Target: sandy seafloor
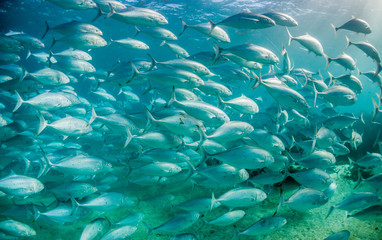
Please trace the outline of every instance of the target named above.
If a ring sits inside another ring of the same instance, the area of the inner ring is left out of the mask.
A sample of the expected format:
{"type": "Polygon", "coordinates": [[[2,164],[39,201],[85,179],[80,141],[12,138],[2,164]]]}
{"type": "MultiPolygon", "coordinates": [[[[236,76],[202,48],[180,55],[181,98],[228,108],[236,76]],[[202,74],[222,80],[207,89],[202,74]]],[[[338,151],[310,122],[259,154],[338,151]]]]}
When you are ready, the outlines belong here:
{"type": "MultiPolygon", "coordinates": [[[[356,182],[350,179],[349,165],[337,165],[330,176],[337,184],[337,191],[328,203],[318,208],[305,211],[294,211],[284,204],[276,215],[285,217],[288,222],[284,227],[266,236],[251,236],[241,235],[236,239],[264,239],[271,240],[275,239],[312,240],[324,239],[334,232],[347,230],[351,232],[350,240],[375,240],[382,239],[382,219],[361,220],[354,218],[347,218],[347,213],[342,210],[335,209],[329,217],[325,219],[331,204],[337,204],[352,192],[374,191],[370,187],[363,183],[353,191],[356,182]]],[[[111,222],[115,222],[134,212],[142,212],[149,216],[145,220],[151,227],[156,227],[172,218],[177,211],[167,202],[146,201],[140,202],[137,206],[111,211],[105,214],[111,222]]],[[[36,222],[24,221],[38,232],[37,239],[42,240],[54,240],[80,239],[84,224],[98,213],[94,213],[76,224],[66,225],[57,225],[42,221],[36,222]]],[[[246,215],[236,225],[241,232],[263,217],[271,216],[277,208],[280,198],[278,190],[272,189],[266,200],[252,207],[244,208],[246,215]]],[[[176,196],[176,201],[171,202],[175,204],[194,198],[201,197],[210,197],[210,190],[199,187],[192,189],[191,184],[180,186],[165,186],[161,188],[152,188],[146,192],[151,192],[152,197],[166,193],[170,193],[176,196]]],[[[196,234],[201,239],[207,239],[216,240],[233,238],[235,231],[234,226],[222,227],[207,225],[200,228],[203,224],[200,218],[193,226],[179,233],[190,232],[196,234]]],[[[147,237],[147,229],[144,224],[140,223],[137,230],[129,239],[170,239],[173,235],[166,234],[154,231],[147,237]]],[[[221,206],[204,215],[206,221],[217,218],[227,212],[228,208],[221,206]]],[[[291,182],[287,183],[283,182],[283,187],[286,200],[299,186],[291,182]]],[[[227,190],[219,189],[214,193],[217,197],[227,190]]],[[[3,208],[7,199],[1,199],[3,208]]]]}

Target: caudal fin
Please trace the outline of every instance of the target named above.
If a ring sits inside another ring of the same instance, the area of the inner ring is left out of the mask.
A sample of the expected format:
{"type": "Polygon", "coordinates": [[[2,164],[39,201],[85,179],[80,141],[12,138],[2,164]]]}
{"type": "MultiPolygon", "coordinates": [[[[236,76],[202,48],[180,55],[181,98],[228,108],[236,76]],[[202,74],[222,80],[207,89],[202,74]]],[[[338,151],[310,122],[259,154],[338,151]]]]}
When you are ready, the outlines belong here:
{"type": "Polygon", "coordinates": [[[293,37],[289,31],[287,27],[286,26],[286,30],[288,34],[289,39],[288,40],[288,46],[290,46],[291,42],[293,38],[293,37]]]}
{"type": "Polygon", "coordinates": [[[327,69],[332,61],[332,57],[331,59],[328,55],[324,54],[323,55],[325,58],[327,62],[326,66],[326,70],[327,69]]]}
{"type": "Polygon", "coordinates": [[[15,91],[17,98],[17,102],[15,107],[12,112],[13,112],[17,111],[24,102],[23,100],[17,91],[15,91]]]}
{"type": "Polygon", "coordinates": [[[97,13],[95,17],[90,21],[93,22],[99,18],[100,16],[105,15],[106,15],[106,13],[102,11],[102,10],[99,4],[97,3],[96,2],[97,9],[97,13]]]}
{"type": "Polygon", "coordinates": [[[92,114],[90,119],[89,120],[88,125],[89,125],[98,117],[92,104],[91,106],[91,112],[92,114]]]}
{"type": "Polygon", "coordinates": [[[338,29],[334,24],[331,24],[331,26],[334,30],[335,35],[335,39],[337,37],[337,33],[338,29]]]}
{"type": "Polygon", "coordinates": [[[374,73],[373,78],[377,77],[380,72],[381,72],[382,68],[381,64],[375,60],[376,64],[377,64],[377,68],[375,74],[374,73]]]}
{"type": "Polygon", "coordinates": [[[141,32],[136,25],[135,28],[136,32],[133,37],[135,37],[141,32]]]}
{"type": "Polygon", "coordinates": [[[112,5],[109,3],[109,13],[104,17],[107,18],[108,18],[112,16],[116,13],[112,5]]]}
{"type": "Polygon", "coordinates": [[[328,218],[331,213],[332,213],[335,208],[334,206],[331,206],[325,218],[326,220],[328,218]]]}
{"type": "Polygon", "coordinates": [[[35,135],[36,136],[37,136],[47,127],[47,123],[40,111],[38,111],[38,116],[40,121],[38,129],[35,135]]]}
{"type": "Polygon", "coordinates": [[[177,101],[176,99],[176,95],[175,88],[173,85],[172,93],[171,97],[167,104],[165,105],[165,109],[166,108],[172,104],[173,102],[177,101]]]}
{"type": "Polygon", "coordinates": [[[188,26],[181,17],[180,19],[182,23],[182,30],[178,36],[181,36],[188,27],[188,26]]]}
{"type": "Polygon", "coordinates": [[[147,71],[150,71],[156,66],[158,62],[153,58],[151,54],[147,54],[151,60],[151,65],[149,70],[147,71]]]}
{"type": "Polygon", "coordinates": [[[46,26],[46,28],[44,33],[41,38],[42,40],[44,38],[50,29],[50,28],[47,21],[44,21],[46,26]]]}
{"type": "Polygon", "coordinates": [[[348,37],[346,36],[345,36],[347,43],[346,47],[344,48],[347,49],[352,43],[348,37]]]}
{"type": "Polygon", "coordinates": [[[216,26],[218,24],[214,23],[211,19],[208,19],[209,23],[211,24],[211,28],[208,34],[210,35],[216,26]]]}
{"type": "Polygon", "coordinates": [[[213,58],[213,63],[215,63],[219,57],[220,57],[221,53],[224,49],[219,46],[215,41],[214,43],[216,47],[215,49],[215,47],[213,48],[215,53],[214,60],[213,58]]]}

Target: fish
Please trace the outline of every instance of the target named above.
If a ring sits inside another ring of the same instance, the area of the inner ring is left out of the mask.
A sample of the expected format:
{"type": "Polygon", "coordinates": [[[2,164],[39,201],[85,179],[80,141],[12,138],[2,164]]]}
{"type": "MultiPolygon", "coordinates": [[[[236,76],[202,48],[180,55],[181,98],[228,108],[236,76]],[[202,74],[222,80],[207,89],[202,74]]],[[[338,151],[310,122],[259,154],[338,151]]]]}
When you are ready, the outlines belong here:
{"type": "Polygon", "coordinates": [[[17,40],[23,45],[24,49],[31,50],[36,50],[40,49],[45,48],[45,44],[39,39],[30,35],[26,34],[22,32],[20,33],[16,33],[11,31],[9,32],[4,35],[9,36],[17,40]]]}
{"type": "Polygon", "coordinates": [[[145,29],[139,29],[139,28],[135,26],[136,32],[137,33],[133,36],[135,37],[141,32],[146,34],[154,38],[167,41],[174,41],[178,40],[178,39],[174,33],[173,33],[169,30],[164,28],[158,27],[149,28],[145,29]]]}
{"type": "Polygon", "coordinates": [[[234,236],[234,239],[241,235],[255,236],[260,235],[267,235],[273,232],[287,224],[287,220],[283,217],[275,216],[271,217],[262,218],[258,221],[245,230],[240,232],[240,231],[236,229],[237,230],[234,236]]]}
{"type": "Polygon", "coordinates": [[[226,26],[239,29],[259,29],[272,27],[276,25],[275,21],[268,17],[260,14],[253,13],[249,11],[245,12],[241,12],[237,14],[228,17],[217,23],[215,23],[210,20],[211,28],[210,32],[212,32],[215,27],[215,26],[219,25],[226,26]]]}
{"type": "Polygon", "coordinates": [[[126,225],[128,226],[125,226],[114,228],[109,231],[103,236],[102,236],[101,240],[122,240],[132,235],[136,232],[137,228],[136,226],[132,226],[126,225]]]}
{"type": "Polygon", "coordinates": [[[230,211],[217,218],[207,222],[206,220],[205,224],[206,224],[225,227],[233,224],[241,219],[245,216],[245,211],[241,210],[232,210],[234,211],[230,211]]]}
{"type": "Polygon", "coordinates": [[[336,34],[337,32],[337,31],[341,29],[350,31],[358,33],[369,34],[373,31],[372,30],[369,24],[364,20],[359,18],[353,17],[351,19],[343,24],[339,27],[334,26],[336,25],[331,24],[336,34]]]}
{"type": "Polygon", "coordinates": [[[110,226],[110,222],[107,219],[103,218],[98,218],[96,219],[95,219],[88,224],[86,225],[81,234],[80,240],[87,240],[96,239],[96,238],[101,236],[104,235],[110,226]]]}
{"type": "Polygon", "coordinates": [[[190,28],[195,30],[201,33],[211,37],[219,41],[223,42],[230,43],[231,41],[228,34],[221,28],[218,26],[213,27],[212,31],[210,23],[201,23],[194,25],[189,25],[181,18],[180,18],[183,28],[179,36],[181,36],[187,28],[190,28]]]}
{"type": "Polygon", "coordinates": [[[349,55],[345,53],[343,53],[334,58],[331,58],[325,55],[323,56],[326,58],[327,62],[326,68],[328,68],[331,62],[333,62],[333,61],[339,64],[345,68],[347,71],[347,69],[351,70],[351,71],[356,69],[356,64],[353,58],[349,55]]]}
{"type": "Polygon", "coordinates": [[[113,42],[117,43],[121,46],[127,49],[137,50],[142,51],[148,50],[150,49],[148,45],[141,41],[135,39],[129,38],[125,38],[127,39],[122,39],[116,40],[110,39],[111,42],[113,42]]]}
{"type": "Polygon", "coordinates": [[[292,17],[287,14],[279,12],[273,11],[269,11],[271,12],[266,12],[261,14],[274,20],[277,25],[282,26],[290,27],[294,27],[298,26],[298,22],[292,17]]]}
{"type": "Polygon", "coordinates": [[[176,233],[184,230],[190,227],[191,226],[199,219],[200,215],[198,212],[194,211],[188,211],[184,212],[181,212],[176,215],[171,219],[164,223],[154,228],[150,227],[146,222],[145,224],[148,229],[148,233],[146,237],[150,235],[153,231],[156,231],[168,233],[176,233]]]}
{"type": "Polygon", "coordinates": [[[352,217],[362,220],[366,220],[379,218],[381,216],[382,212],[382,205],[373,205],[353,214],[349,214],[348,213],[347,218],[352,217]]]}
{"type": "Polygon", "coordinates": [[[54,223],[60,225],[69,224],[73,224],[77,222],[77,221],[85,218],[91,214],[90,210],[86,209],[80,209],[74,212],[72,206],[66,204],[62,204],[52,209],[42,212],[35,207],[34,208],[34,220],[42,219],[50,223],[54,223]]]}
{"type": "Polygon", "coordinates": [[[215,62],[221,54],[223,52],[228,52],[238,56],[248,61],[252,61],[264,64],[268,64],[273,65],[278,63],[279,61],[278,57],[271,51],[269,49],[250,43],[233,46],[225,49],[220,47],[216,42],[215,44],[216,48],[214,48],[216,54],[214,60],[215,62]]]}
{"type": "Polygon", "coordinates": [[[105,39],[103,39],[100,35],[92,33],[85,32],[82,32],[71,35],[69,35],[62,37],[63,38],[56,40],[54,37],[52,43],[49,49],[51,49],[57,42],[61,42],[73,48],[78,49],[85,49],[83,50],[94,49],[104,47],[108,45],[108,44],[105,39]]]}
{"type": "Polygon", "coordinates": [[[22,238],[26,238],[35,237],[37,234],[35,230],[27,224],[10,219],[9,220],[5,220],[0,222],[0,230],[4,233],[10,236],[18,237],[22,238]]]}
{"type": "Polygon", "coordinates": [[[161,46],[165,45],[166,46],[175,54],[179,57],[187,58],[191,55],[185,49],[177,44],[173,43],[169,43],[164,40],[160,45],[161,46]]]}
{"type": "Polygon", "coordinates": [[[282,196],[280,203],[280,207],[283,204],[287,204],[288,206],[294,210],[298,211],[302,211],[316,208],[320,207],[328,202],[329,199],[324,192],[314,189],[308,188],[304,188],[297,191],[290,197],[286,200],[284,200],[282,196]]]}
{"type": "Polygon", "coordinates": [[[379,202],[380,198],[375,193],[369,192],[355,192],[336,205],[330,207],[330,208],[326,217],[327,218],[330,216],[333,211],[333,210],[338,209],[344,210],[348,212],[351,212],[360,209],[364,209],[379,202]]]}
{"type": "Polygon", "coordinates": [[[15,172],[11,172],[11,174],[5,177],[0,179],[0,190],[5,193],[9,195],[11,196],[9,197],[23,197],[25,198],[38,193],[42,191],[45,187],[43,183],[39,180],[35,178],[23,175],[19,175],[14,173],[15,172]]]}
{"type": "Polygon", "coordinates": [[[120,193],[114,192],[108,192],[100,195],[94,198],[83,203],[79,203],[73,198],[71,198],[71,199],[73,206],[73,212],[77,211],[78,208],[87,208],[93,211],[99,211],[103,212],[117,209],[121,207],[127,207],[132,206],[136,203],[134,201],[125,195],[120,193]]]}
{"type": "Polygon", "coordinates": [[[20,56],[18,54],[14,53],[0,53],[0,65],[6,65],[15,63],[19,61],[20,61],[20,56]]]}
{"type": "Polygon", "coordinates": [[[375,61],[377,65],[377,68],[373,77],[374,78],[379,74],[382,69],[381,64],[380,66],[381,59],[380,55],[377,49],[370,43],[362,41],[360,42],[351,42],[349,38],[346,36],[347,45],[346,46],[346,50],[349,46],[353,45],[360,49],[362,51],[369,57],[375,61]]]}
{"type": "Polygon", "coordinates": [[[338,232],[333,232],[330,236],[324,239],[325,240],[348,240],[351,234],[348,230],[342,230],[338,232]]]}
{"type": "Polygon", "coordinates": [[[2,35],[1,37],[0,35],[0,51],[7,53],[17,53],[25,49],[21,42],[18,40],[10,36],[6,36],[2,35]]]}
{"type": "Polygon", "coordinates": [[[218,198],[217,197],[216,201],[221,203],[221,204],[230,208],[231,209],[239,207],[247,207],[252,206],[263,201],[267,198],[267,194],[261,190],[256,188],[244,187],[240,188],[235,188],[230,190],[223,194],[218,198]]]}
{"type": "Polygon", "coordinates": [[[131,24],[141,26],[153,27],[157,27],[168,24],[167,19],[161,14],[153,10],[146,8],[142,8],[129,6],[124,9],[117,11],[114,8],[110,3],[109,6],[109,13],[107,13],[106,18],[110,18],[111,17],[117,20],[127,24],[131,24]]]}
{"type": "Polygon", "coordinates": [[[220,153],[213,154],[212,157],[218,160],[237,168],[242,169],[240,168],[249,169],[260,169],[270,165],[274,162],[274,157],[267,151],[260,148],[255,147],[247,145],[243,145],[238,147],[230,149],[220,153]]]}
{"type": "Polygon", "coordinates": [[[54,27],[50,27],[47,21],[45,21],[46,28],[44,33],[41,38],[42,39],[44,38],[49,31],[54,31],[60,34],[65,35],[71,35],[79,33],[91,33],[96,34],[102,36],[103,34],[101,30],[95,26],[91,24],[86,23],[77,21],[76,20],[72,20],[72,21],[65,23],[57,25],[54,27]]]}
{"type": "Polygon", "coordinates": [[[195,171],[199,174],[204,176],[218,183],[229,184],[233,184],[240,183],[246,181],[249,177],[249,173],[244,169],[239,169],[227,164],[219,164],[221,165],[207,166],[209,167],[199,168],[195,171]]]}
{"type": "Polygon", "coordinates": [[[220,94],[217,94],[220,106],[221,105],[226,106],[239,112],[240,113],[253,115],[258,113],[259,111],[259,107],[256,102],[242,94],[240,97],[234,98],[230,100],[225,101],[221,98],[220,94]]]}
{"type": "Polygon", "coordinates": [[[312,52],[316,54],[318,56],[324,56],[324,51],[322,45],[319,40],[308,34],[303,35],[295,37],[292,36],[289,31],[286,27],[289,38],[288,42],[288,46],[290,45],[292,40],[296,41],[298,42],[308,50],[308,52],[312,52]]]}
{"type": "Polygon", "coordinates": [[[63,1],[55,0],[46,0],[62,8],[66,9],[83,10],[92,9],[97,7],[95,3],[91,0],[67,0],[63,1]]]}

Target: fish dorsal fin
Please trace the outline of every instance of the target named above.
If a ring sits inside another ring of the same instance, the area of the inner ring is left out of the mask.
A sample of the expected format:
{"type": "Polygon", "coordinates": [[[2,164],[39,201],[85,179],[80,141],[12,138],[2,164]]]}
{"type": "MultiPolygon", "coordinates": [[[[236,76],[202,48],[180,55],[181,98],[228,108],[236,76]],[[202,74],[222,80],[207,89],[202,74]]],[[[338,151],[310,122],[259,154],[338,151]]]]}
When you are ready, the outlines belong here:
{"type": "Polygon", "coordinates": [[[250,8],[245,8],[243,12],[244,13],[250,13],[252,12],[248,9],[250,8]]]}

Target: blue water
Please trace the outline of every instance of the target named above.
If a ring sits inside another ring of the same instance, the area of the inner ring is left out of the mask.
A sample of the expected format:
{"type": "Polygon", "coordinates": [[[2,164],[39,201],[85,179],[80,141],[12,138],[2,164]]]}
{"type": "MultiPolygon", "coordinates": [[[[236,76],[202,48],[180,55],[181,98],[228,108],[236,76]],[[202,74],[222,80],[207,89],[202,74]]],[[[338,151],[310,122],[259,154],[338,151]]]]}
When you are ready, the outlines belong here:
{"type": "MultiPolygon", "coordinates": [[[[191,1],[159,0],[121,1],[125,4],[154,10],[165,16],[169,23],[163,27],[178,35],[182,28],[180,18],[190,25],[206,22],[210,19],[215,22],[247,9],[255,13],[260,13],[273,10],[285,13],[295,18],[300,25],[289,29],[293,37],[308,33],[320,41],[326,54],[333,57],[345,52],[354,58],[359,72],[375,71],[377,65],[354,45],[345,50],[347,35],[353,42],[368,41],[378,50],[382,49],[380,25],[382,13],[382,2],[378,0],[336,1],[295,0],[291,1],[197,0],[191,1]],[[330,23],[339,26],[353,16],[366,20],[372,28],[372,34],[366,35],[339,30],[336,37],[330,23]]],[[[213,192],[216,198],[236,186],[210,188],[190,179],[169,184],[154,184],[150,186],[143,186],[131,183],[134,178],[127,175],[134,163],[129,162],[140,149],[151,150],[134,139],[127,149],[120,148],[123,138],[114,146],[110,147],[105,130],[93,130],[101,134],[95,137],[90,134],[76,138],[63,139],[49,130],[36,138],[36,142],[28,149],[18,146],[14,148],[5,142],[1,149],[5,159],[3,164],[0,156],[1,176],[6,177],[5,170],[9,162],[8,151],[30,156],[32,163],[31,177],[36,177],[42,155],[40,147],[44,149],[51,139],[64,143],[79,143],[82,153],[100,157],[116,166],[107,176],[119,176],[118,180],[109,184],[111,191],[124,193],[140,203],[132,207],[125,207],[104,213],[96,213],[70,224],[61,225],[56,223],[46,222],[41,219],[33,220],[33,206],[24,222],[36,230],[37,236],[33,239],[80,239],[81,233],[87,224],[98,217],[107,217],[113,224],[130,213],[139,212],[144,214],[144,221],[152,227],[157,227],[174,217],[179,211],[171,206],[195,198],[210,198],[213,192]],[[166,197],[166,193],[172,196],[171,200],[148,200],[157,197],[166,197]]],[[[340,141],[350,149],[350,153],[344,156],[337,156],[337,163],[326,171],[337,185],[337,190],[329,202],[319,208],[303,211],[295,211],[283,204],[277,214],[286,218],[288,223],[278,230],[262,237],[266,239],[323,239],[333,232],[348,230],[351,234],[349,239],[382,239],[381,217],[362,220],[346,217],[345,211],[337,210],[326,220],[325,217],[330,206],[338,203],[353,192],[371,191],[382,195],[364,182],[354,191],[359,169],[349,164],[348,157],[357,160],[369,152],[381,153],[378,147],[380,140],[380,118],[376,117],[376,124],[371,123],[373,108],[372,98],[378,102],[376,95],[381,93],[379,86],[363,76],[359,76],[363,89],[354,105],[334,107],[338,113],[354,114],[357,118],[363,113],[366,125],[358,121],[348,129],[362,134],[363,142],[356,148],[350,146],[350,140],[342,135],[340,141]]],[[[96,10],[92,9],[83,11],[62,9],[48,1],[0,1],[0,31],[5,34],[11,30],[17,32],[22,31],[39,39],[45,31],[45,20],[52,26],[74,20],[88,22],[96,15],[96,10]]],[[[325,80],[329,72],[336,76],[350,72],[333,62],[327,70],[325,58],[308,52],[295,41],[288,46],[288,34],[283,26],[253,30],[222,27],[230,35],[231,43],[218,43],[224,48],[246,43],[251,43],[267,48],[276,54],[282,63],[282,42],[286,45],[293,66],[315,72],[320,71],[325,80]]],[[[255,186],[265,191],[269,195],[265,201],[250,207],[245,207],[246,216],[233,226],[221,227],[203,224],[200,219],[190,227],[178,233],[193,233],[200,239],[232,239],[236,230],[243,231],[263,217],[270,217],[276,210],[280,200],[280,188],[282,188],[286,199],[302,187],[288,177],[284,182],[270,186],[255,186]]],[[[122,98],[119,94],[120,88],[104,84],[100,86],[116,98],[117,102],[100,100],[92,94],[90,81],[91,75],[72,74],[80,81],[76,84],[71,84],[77,94],[95,105],[113,107],[117,113],[129,115],[139,129],[145,128],[146,122],[143,112],[143,105],[151,109],[152,100],[168,102],[170,96],[154,89],[143,95],[148,85],[131,86],[131,91],[140,97],[140,102],[122,107],[122,98]]],[[[276,111],[271,121],[263,118],[265,113],[273,114],[270,108],[279,109],[278,105],[262,86],[250,91],[251,83],[240,83],[241,88],[234,88],[232,98],[244,94],[253,99],[261,97],[262,101],[256,101],[261,113],[252,117],[237,115],[226,109],[232,120],[246,121],[262,130],[266,125],[273,134],[281,133],[282,128],[276,129],[276,111]]],[[[118,60],[125,61],[141,57],[148,61],[147,52],[128,50],[112,43],[105,47],[88,51],[93,59],[90,63],[98,70],[110,71],[118,60]]],[[[33,198],[10,200],[9,196],[0,197],[0,209],[6,211],[14,205],[33,205],[43,212],[53,208],[60,203],[48,188],[33,198]]],[[[191,55],[203,51],[213,51],[214,39],[188,28],[175,43],[187,50],[191,55]]],[[[102,17],[91,23],[101,29],[105,40],[133,37],[135,33],[135,26],[102,17]]],[[[312,132],[297,140],[313,139],[315,127],[319,129],[326,116],[319,111],[320,107],[313,109],[313,93],[307,100],[312,109],[303,113],[313,124],[307,127],[285,130],[286,134],[297,131],[296,136],[305,130],[312,132]]],[[[135,37],[150,46],[149,53],[159,62],[175,59],[176,55],[164,46],[160,47],[161,41],[142,33],[135,37]]],[[[31,73],[45,66],[31,58],[26,59],[27,51],[18,52],[22,60],[16,63],[31,73]]],[[[17,99],[2,89],[0,100],[5,106],[0,113],[9,117],[17,99]]],[[[73,181],[73,176],[63,175],[52,170],[40,181],[48,183],[73,181]]],[[[229,211],[225,205],[205,214],[204,220],[209,221],[229,211]]],[[[26,131],[34,134],[38,124],[36,112],[34,118],[24,119],[27,126],[26,131]]],[[[147,229],[141,221],[131,239],[145,239],[147,229]]],[[[163,233],[154,230],[147,239],[169,239],[177,233],[163,233]]],[[[361,169],[364,176],[381,173],[381,161],[375,169],[361,169]]],[[[66,45],[58,42],[51,50],[57,52],[67,49],[66,45]]],[[[54,36],[50,32],[43,40],[47,50],[54,36]]],[[[207,102],[217,106],[216,97],[200,95],[207,102]]],[[[66,157],[77,152],[62,148],[59,156],[66,157]]],[[[261,239],[258,237],[241,235],[238,239],[261,239]]],[[[300,82],[294,89],[301,91],[304,82],[300,82]]],[[[160,111],[163,106],[159,102],[153,110],[160,111]]],[[[249,171],[251,176],[259,174],[260,170],[249,171]]],[[[102,177],[96,180],[88,179],[87,182],[96,184],[102,177]]],[[[253,186],[245,181],[237,186],[253,186]]],[[[280,71],[280,64],[269,70],[280,71]]],[[[264,66],[262,74],[266,74],[270,68],[264,66]]],[[[33,94],[23,95],[23,99],[32,98],[33,94]]],[[[53,119],[62,114],[56,110],[53,119]]],[[[20,109],[28,113],[30,106],[20,109]]],[[[59,89],[46,86],[47,91],[59,89]]],[[[358,71],[353,71],[354,76],[358,76],[358,71]]],[[[228,150],[236,145],[227,145],[228,150]]],[[[213,132],[214,128],[209,128],[208,133],[213,132]]],[[[89,108],[86,118],[90,118],[89,108]]],[[[67,206],[73,204],[68,199],[67,206]]],[[[217,163],[211,160],[210,165],[217,163]]]]}

